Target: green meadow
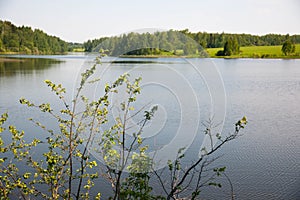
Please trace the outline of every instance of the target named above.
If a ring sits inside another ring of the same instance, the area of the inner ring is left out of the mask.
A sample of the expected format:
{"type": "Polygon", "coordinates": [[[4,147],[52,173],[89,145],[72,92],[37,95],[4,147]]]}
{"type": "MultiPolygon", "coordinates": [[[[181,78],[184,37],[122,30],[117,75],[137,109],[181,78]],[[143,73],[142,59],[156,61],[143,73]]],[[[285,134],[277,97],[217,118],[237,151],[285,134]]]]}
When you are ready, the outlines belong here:
{"type": "MultiPolygon", "coordinates": [[[[224,56],[222,57],[229,58],[300,58],[300,44],[296,44],[296,48],[295,53],[286,56],[282,53],[281,49],[282,47],[281,45],[277,46],[254,46],[240,47],[240,53],[237,55],[228,56],[224,56]]],[[[206,50],[210,56],[211,57],[219,57],[221,56],[216,56],[216,54],[219,50],[223,50],[223,48],[208,48],[206,50]]]]}

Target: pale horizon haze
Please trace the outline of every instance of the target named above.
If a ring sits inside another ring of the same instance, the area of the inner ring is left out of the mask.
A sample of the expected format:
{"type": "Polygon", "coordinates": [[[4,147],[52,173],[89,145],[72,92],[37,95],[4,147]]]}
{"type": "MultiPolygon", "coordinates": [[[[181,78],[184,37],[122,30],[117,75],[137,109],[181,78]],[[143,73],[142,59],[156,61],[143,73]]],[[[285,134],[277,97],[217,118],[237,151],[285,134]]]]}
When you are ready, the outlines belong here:
{"type": "Polygon", "coordinates": [[[38,28],[48,34],[57,36],[66,41],[71,42],[83,42],[89,39],[99,38],[105,36],[112,36],[140,29],[154,28],[167,30],[172,29],[177,30],[188,29],[192,32],[200,32],[219,33],[223,32],[228,33],[245,33],[257,35],[264,35],[269,33],[282,34],[300,34],[300,1],[296,0],[228,0],[224,1],[218,0],[211,1],[207,0],[187,0],[183,1],[173,0],[160,1],[156,0],[149,1],[137,0],[126,1],[116,0],[107,1],[97,0],[86,1],[74,0],[65,0],[61,1],[57,0],[48,1],[34,0],[0,0],[0,19],[9,21],[18,26],[29,26],[34,29],[38,28]]]}

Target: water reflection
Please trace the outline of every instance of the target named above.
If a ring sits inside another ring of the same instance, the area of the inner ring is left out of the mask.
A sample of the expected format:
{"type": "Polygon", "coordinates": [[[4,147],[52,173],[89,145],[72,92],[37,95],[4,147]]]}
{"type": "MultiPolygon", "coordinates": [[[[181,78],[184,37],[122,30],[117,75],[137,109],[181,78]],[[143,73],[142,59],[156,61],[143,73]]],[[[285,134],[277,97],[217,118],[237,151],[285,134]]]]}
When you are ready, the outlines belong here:
{"type": "Polygon", "coordinates": [[[34,71],[42,71],[49,68],[54,64],[58,64],[65,61],[63,61],[54,59],[36,58],[25,58],[5,57],[0,57],[0,77],[5,77],[14,76],[18,74],[30,74],[34,71]]]}

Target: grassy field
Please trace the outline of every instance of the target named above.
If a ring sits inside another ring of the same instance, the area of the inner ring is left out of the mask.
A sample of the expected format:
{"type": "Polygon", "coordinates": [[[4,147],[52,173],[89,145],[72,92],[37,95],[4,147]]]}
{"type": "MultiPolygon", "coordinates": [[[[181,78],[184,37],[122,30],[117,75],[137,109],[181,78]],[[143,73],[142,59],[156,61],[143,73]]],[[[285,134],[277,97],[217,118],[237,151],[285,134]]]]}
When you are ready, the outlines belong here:
{"type": "MultiPolygon", "coordinates": [[[[234,55],[227,57],[230,58],[300,58],[300,44],[296,44],[296,50],[294,54],[292,55],[285,56],[281,51],[282,46],[256,46],[240,47],[240,54],[238,55],[234,55]]],[[[209,53],[209,55],[212,57],[218,57],[214,55],[220,50],[223,50],[223,48],[209,48],[205,50],[209,53]]]]}
{"type": "Polygon", "coordinates": [[[75,48],[74,47],[73,52],[84,52],[86,50],[83,48],[75,48]]]}

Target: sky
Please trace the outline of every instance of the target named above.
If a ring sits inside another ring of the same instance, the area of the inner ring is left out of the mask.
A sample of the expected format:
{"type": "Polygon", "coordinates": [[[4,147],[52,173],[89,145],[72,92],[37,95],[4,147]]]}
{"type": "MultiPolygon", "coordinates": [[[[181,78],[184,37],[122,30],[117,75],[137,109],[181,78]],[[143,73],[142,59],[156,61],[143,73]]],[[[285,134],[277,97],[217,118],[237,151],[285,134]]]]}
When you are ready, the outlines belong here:
{"type": "Polygon", "coordinates": [[[89,1],[77,0],[0,0],[0,19],[9,21],[18,26],[24,25],[40,29],[49,34],[57,36],[66,41],[71,42],[83,42],[89,39],[99,38],[105,36],[112,36],[141,29],[155,28],[166,30],[172,29],[176,30],[180,30],[188,28],[191,32],[207,32],[246,33],[258,35],[262,35],[270,33],[288,34],[300,34],[300,0],[146,0],[87,0],[89,1]]]}

